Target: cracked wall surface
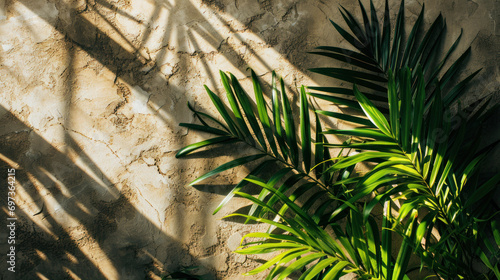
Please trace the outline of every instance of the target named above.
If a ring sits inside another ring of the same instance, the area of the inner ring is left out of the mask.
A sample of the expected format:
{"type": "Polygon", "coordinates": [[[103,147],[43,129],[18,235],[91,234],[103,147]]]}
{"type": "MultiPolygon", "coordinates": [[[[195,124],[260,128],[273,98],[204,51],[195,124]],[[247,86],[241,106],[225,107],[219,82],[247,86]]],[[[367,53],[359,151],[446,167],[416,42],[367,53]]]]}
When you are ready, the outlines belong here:
{"type": "MultiPolygon", "coordinates": [[[[199,265],[197,274],[206,274],[215,279],[264,279],[263,275],[243,277],[242,273],[259,264],[250,257],[232,254],[244,234],[259,228],[220,219],[248,203],[237,198],[215,216],[211,214],[229,190],[247,171],[244,167],[226,172],[196,187],[186,186],[191,180],[235,156],[221,149],[201,153],[188,159],[175,159],[176,151],[187,144],[207,138],[207,134],[190,131],[177,125],[196,121],[185,103],[211,113],[216,113],[204,91],[203,84],[221,93],[218,70],[231,71],[247,89],[251,87],[247,67],[251,67],[263,81],[269,83],[272,69],[276,71],[293,91],[299,85],[332,85],[336,82],[310,73],[306,69],[333,63],[305,53],[320,45],[347,45],[330,25],[328,18],[340,21],[339,4],[358,15],[357,1],[298,0],[0,0],[0,156],[2,160],[2,185],[7,167],[17,168],[18,263],[16,279],[156,279],[183,266],[199,265]]],[[[483,69],[463,102],[467,104],[491,94],[497,104],[500,97],[500,2],[496,0],[462,0],[426,1],[408,0],[406,16],[409,22],[415,21],[423,3],[426,7],[425,23],[427,27],[441,11],[447,20],[448,47],[463,29],[462,43],[455,53],[455,58],[471,44],[472,54],[465,75],[479,68],[483,69]]],[[[490,122],[492,134],[485,137],[485,143],[500,136],[497,122],[490,122]]],[[[491,155],[492,172],[497,172],[500,152],[497,148],[491,155]]],[[[6,232],[0,231],[1,256],[7,251],[6,232]]],[[[13,279],[2,260],[1,273],[5,279],[13,279]]],[[[392,17],[397,13],[400,1],[390,1],[392,17]]],[[[384,1],[376,0],[374,5],[379,11],[383,10],[384,1]]],[[[248,148],[240,146],[238,155],[252,153],[248,148]]],[[[289,93],[294,103],[298,101],[296,94],[289,93]]],[[[2,208],[7,194],[1,193],[2,208]]]]}

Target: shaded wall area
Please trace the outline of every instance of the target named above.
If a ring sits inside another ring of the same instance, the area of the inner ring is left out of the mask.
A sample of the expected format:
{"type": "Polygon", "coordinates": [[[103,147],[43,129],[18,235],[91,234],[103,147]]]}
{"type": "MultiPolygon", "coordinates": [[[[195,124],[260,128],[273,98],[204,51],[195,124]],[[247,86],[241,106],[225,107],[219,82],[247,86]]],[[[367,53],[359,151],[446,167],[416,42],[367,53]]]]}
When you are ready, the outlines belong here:
{"type": "MultiPolygon", "coordinates": [[[[174,154],[180,147],[208,136],[179,128],[178,123],[196,121],[185,105],[189,100],[196,108],[215,113],[203,89],[204,84],[219,91],[218,69],[233,72],[248,89],[247,67],[252,67],[264,82],[269,83],[271,70],[277,70],[292,90],[298,85],[332,85],[336,82],[308,74],[307,68],[332,63],[306,54],[317,45],[345,45],[327,20],[341,20],[338,10],[339,1],[263,0],[1,0],[0,5],[0,134],[1,183],[6,182],[6,168],[16,168],[17,233],[18,272],[15,279],[156,279],[183,266],[201,265],[198,274],[207,274],[214,279],[237,279],[255,263],[250,259],[232,254],[243,234],[255,228],[219,219],[246,204],[236,199],[217,216],[210,215],[232,184],[245,173],[245,168],[225,173],[197,188],[186,186],[190,181],[233,156],[221,150],[202,154],[186,160],[176,160],[174,154]]],[[[471,44],[473,53],[467,74],[480,67],[485,68],[464,103],[493,94],[498,102],[500,89],[499,72],[499,1],[450,1],[426,1],[427,25],[442,11],[448,22],[449,44],[464,27],[463,45],[455,52],[456,57],[471,44]]],[[[423,1],[406,1],[408,22],[415,21],[423,1]]],[[[358,12],[357,2],[344,0],[339,2],[348,10],[358,12]]],[[[1,189],[2,220],[6,219],[6,189],[1,189]]],[[[0,232],[1,255],[7,251],[7,232],[0,232]]],[[[4,278],[13,279],[2,260],[1,269],[4,278]]],[[[399,1],[391,1],[393,15],[397,12],[399,1]]],[[[382,11],[384,1],[375,1],[376,8],[382,11]]],[[[498,139],[498,129],[493,132],[487,139],[498,139]]],[[[333,121],[330,126],[343,125],[333,121]]],[[[242,148],[243,154],[252,152],[242,148]]]]}

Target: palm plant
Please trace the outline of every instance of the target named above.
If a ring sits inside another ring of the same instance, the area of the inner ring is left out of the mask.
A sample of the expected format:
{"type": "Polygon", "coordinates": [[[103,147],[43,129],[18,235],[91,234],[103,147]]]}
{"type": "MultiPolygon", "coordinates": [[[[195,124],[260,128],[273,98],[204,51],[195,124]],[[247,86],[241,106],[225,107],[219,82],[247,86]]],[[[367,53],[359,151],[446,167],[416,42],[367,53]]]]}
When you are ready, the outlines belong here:
{"type": "Polygon", "coordinates": [[[473,263],[480,259],[488,271],[483,274],[488,279],[494,276],[499,277],[500,231],[496,214],[485,200],[500,181],[500,174],[486,181],[480,176],[481,164],[490,147],[478,150],[476,145],[482,123],[489,115],[486,102],[474,113],[466,115],[458,102],[458,113],[445,115],[464,92],[469,81],[476,75],[477,71],[454,86],[448,84],[463,65],[469,49],[447,69],[442,68],[458,44],[460,36],[440,62],[435,64],[439,42],[443,40],[444,21],[440,15],[424,35],[420,35],[423,16],[423,9],[405,43],[404,38],[404,6],[402,1],[391,46],[390,22],[387,1],[383,27],[379,25],[374,7],[370,0],[371,19],[360,2],[364,29],[346,9],[340,10],[354,37],[332,21],[338,32],[359,51],[354,51],[333,47],[319,47],[315,53],[348,63],[361,70],[349,70],[338,68],[317,68],[313,71],[355,84],[352,89],[335,87],[310,87],[314,92],[307,92],[303,86],[300,90],[300,146],[294,123],[292,108],[281,79],[279,89],[273,72],[271,107],[266,104],[261,86],[255,74],[251,72],[256,104],[252,102],[234,75],[220,72],[230,108],[226,107],[219,97],[208,88],[207,92],[225,123],[190,107],[202,124],[180,124],[187,128],[212,133],[217,137],[189,145],[179,151],[176,157],[183,157],[199,149],[213,145],[242,142],[254,148],[255,153],[226,163],[194,180],[193,184],[224,171],[254,161],[259,161],[258,165],[232,189],[214,212],[218,211],[236,194],[254,203],[248,214],[235,214],[251,220],[270,224],[267,233],[251,233],[244,238],[261,238],[245,244],[238,252],[244,254],[259,254],[282,250],[279,254],[248,274],[258,273],[272,267],[267,279],[283,279],[294,272],[302,271],[301,279],[335,279],[349,272],[356,273],[361,279],[407,279],[409,259],[413,251],[420,259],[421,266],[446,279],[464,278],[473,280],[477,275],[473,263]],[[310,119],[307,95],[322,99],[360,111],[361,116],[322,110],[315,110],[315,130],[310,119]],[[357,127],[351,129],[323,129],[318,113],[352,123],[357,127]],[[393,231],[404,237],[399,252],[393,257],[391,248],[393,231]],[[373,167],[367,174],[356,174],[355,167],[362,162],[372,163],[373,167]],[[372,209],[384,204],[382,227],[378,226],[372,209]],[[249,195],[243,188],[250,183],[263,188],[257,197],[249,195]],[[350,137],[343,143],[328,143],[327,134],[350,137]],[[275,173],[267,179],[264,172],[271,164],[278,167],[275,173]],[[341,149],[337,156],[331,157],[331,148],[341,149]]]}
{"type": "MultiPolygon", "coordinates": [[[[199,177],[189,184],[193,185],[207,178],[229,169],[255,161],[263,159],[249,174],[249,176],[257,176],[261,174],[273,163],[278,163],[283,167],[275,173],[274,180],[277,182],[288,174],[296,173],[284,187],[289,188],[302,179],[310,181],[304,188],[310,188],[314,185],[321,187],[326,192],[332,191],[326,185],[315,178],[310,172],[312,150],[309,114],[305,88],[301,88],[301,117],[300,130],[303,138],[302,145],[302,157],[307,160],[299,161],[299,150],[291,106],[285,91],[285,85],[281,79],[281,91],[277,90],[276,76],[273,72],[272,95],[272,111],[269,115],[261,86],[254,72],[251,72],[254,88],[256,104],[256,109],[234,75],[227,75],[221,71],[221,79],[224,86],[231,109],[227,108],[218,96],[206,87],[207,92],[218,111],[224,120],[225,124],[206,114],[195,110],[192,106],[188,105],[203,125],[183,123],[179,125],[195,130],[207,132],[218,135],[217,137],[189,145],[178,151],[176,157],[183,157],[199,149],[216,144],[225,144],[237,142],[242,142],[254,148],[255,154],[230,161],[199,177]],[[210,125],[206,122],[211,122],[215,125],[210,125]]],[[[215,210],[214,215],[239,191],[249,183],[243,179],[232,190],[215,210]]],[[[268,192],[263,191],[259,197],[263,199],[268,196],[268,192]]],[[[322,161],[324,157],[316,157],[315,163],[322,161]]],[[[258,211],[257,207],[253,207],[252,213],[258,211]]],[[[318,155],[318,147],[313,147],[318,155]]],[[[322,132],[318,126],[317,133],[322,132]]]]}
{"type": "MultiPolygon", "coordinates": [[[[422,218],[413,241],[413,247],[424,263],[438,275],[447,279],[465,278],[473,279],[476,273],[472,267],[475,258],[481,258],[498,278],[498,268],[488,263],[485,252],[479,248],[495,248],[480,242],[489,240],[481,237],[477,230],[488,232],[482,222],[490,222],[496,214],[484,208],[486,195],[493,191],[500,179],[500,173],[481,185],[477,177],[481,162],[489,149],[478,151],[465,143],[466,133],[486,116],[474,115],[455,132],[451,132],[450,123],[445,121],[443,104],[439,94],[435,96],[430,109],[430,116],[425,120],[423,116],[425,93],[425,86],[421,68],[417,77],[418,83],[416,93],[412,97],[410,84],[412,74],[410,70],[403,71],[397,87],[393,77],[389,78],[388,88],[389,112],[388,119],[354,86],[354,93],[362,109],[372,124],[371,128],[358,128],[347,130],[329,130],[324,133],[351,135],[357,139],[346,145],[325,144],[326,146],[356,148],[360,153],[341,159],[330,167],[332,171],[364,161],[377,162],[376,166],[353,186],[352,197],[331,214],[334,216],[367,195],[372,193],[376,195],[363,209],[363,219],[367,219],[375,205],[387,201],[398,201],[400,205],[395,224],[400,224],[411,212],[419,211],[422,218]],[[437,229],[441,238],[435,243],[431,240],[432,229],[437,229]],[[436,131],[442,131],[441,137],[436,137],[436,131]],[[420,244],[424,236],[427,236],[424,244],[420,244]],[[462,151],[468,149],[469,153],[462,151]]],[[[490,228],[498,234],[495,221],[490,228]]],[[[408,226],[403,226],[403,230],[408,231],[408,226]]],[[[492,252],[498,254],[498,249],[492,252]]]]}
{"type": "MultiPolygon", "coordinates": [[[[382,232],[383,239],[379,238],[379,228],[372,216],[363,221],[362,211],[355,205],[348,203],[351,208],[336,216],[332,216],[331,209],[338,209],[340,201],[346,201],[352,197],[347,187],[360,179],[351,177],[355,165],[329,172],[333,162],[341,158],[342,150],[335,159],[330,158],[328,150],[320,145],[312,145],[308,107],[305,89],[301,88],[300,128],[302,141],[302,158],[311,160],[315,167],[311,171],[311,165],[299,160],[299,152],[290,104],[286,96],[284,83],[281,79],[281,93],[277,88],[277,84],[273,82],[272,87],[273,94],[271,114],[268,114],[263,99],[261,87],[253,70],[252,77],[257,103],[257,108],[252,107],[248,97],[232,73],[229,77],[221,71],[221,79],[226,90],[232,110],[227,109],[217,96],[207,88],[208,93],[226,123],[224,124],[209,116],[190,107],[204,125],[182,123],[181,126],[219,135],[214,138],[189,145],[178,151],[177,156],[182,157],[206,146],[222,143],[243,142],[255,148],[255,154],[230,161],[199,177],[190,184],[195,184],[222,171],[257,160],[262,160],[246,178],[237,184],[216,209],[214,214],[236,194],[255,203],[248,214],[233,214],[229,216],[243,216],[249,221],[269,223],[270,227],[267,233],[250,233],[244,238],[265,238],[265,241],[257,241],[246,245],[256,245],[237,251],[242,254],[255,254],[266,253],[282,249],[287,250],[248,274],[258,273],[274,265],[269,280],[276,276],[281,279],[313,262],[317,263],[308,269],[303,279],[333,279],[349,272],[353,272],[364,278],[382,277],[388,271],[400,277],[404,276],[411,251],[410,243],[406,241],[397,259],[393,262],[389,248],[391,243],[390,220],[386,218],[382,232]],[[266,124],[261,122],[262,130],[254,129],[254,135],[250,134],[248,127],[257,127],[259,114],[264,117],[272,115],[275,122],[270,129],[269,138],[264,138],[266,124]],[[263,188],[256,199],[242,190],[249,182],[263,188]],[[267,181],[263,181],[263,171],[273,162],[278,163],[280,167],[267,181]],[[349,224],[347,228],[341,226],[340,220],[346,215],[349,224]],[[288,262],[301,256],[301,261],[285,267],[288,262]],[[327,227],[333,230],[335,235],[328,234],[327,227]],[[243,113],[236,111],[239,106],[243,109],[243,113]],[[367,232],[361,231],[359,227],[365,227],[367,232]],[[211,121],[216,125],[210,126],[207,121],[211,121]],[[385,263],[378,262],[383,256],[385,263]],[[345,180],[353,181],[345,185],[345,180]],[[279,221],[274,221],[275,217],[280,217],[279,221]],[[320,204],[316,202],[325,197],[320,204]],[[302,204],[297,202],[303,197],[302,204]],[[363,250],[371,250],[369,254],[363,250]],[[312,159],[313,148],[315,155],[312,159]],[[335,239],[340,240],[340,245],[335,239]]],[[[316,131],[316,138],[326,143],[320,124],[317,120],[316,131]]],[[[273,72],[273,81],[277,79],[273,72]]],[[[415,218],[410,223],[415,224],[415,218]]]]}

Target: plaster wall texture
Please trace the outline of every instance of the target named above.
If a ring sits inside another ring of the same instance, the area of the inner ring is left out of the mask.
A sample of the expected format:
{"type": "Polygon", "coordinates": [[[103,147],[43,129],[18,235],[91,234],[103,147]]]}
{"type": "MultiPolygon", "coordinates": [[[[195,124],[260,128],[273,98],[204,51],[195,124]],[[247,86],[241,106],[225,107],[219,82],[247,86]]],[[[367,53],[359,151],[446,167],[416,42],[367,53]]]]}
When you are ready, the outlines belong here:
{"type": "MultiPolygon", "coordinates": [[[[180,160],[174,158],[176,151],[185,145],[206,138],[207,134],[189,131],[177,124],[196,121],[185,104],[216,114],[202,86],[221,92],[218,70],[231,71],[250,92],[247,67],[252,67],[265,83],[269,83],[272,70],[276,70],[292,90],[301,85],[331,85],[336,82],[307,72],[308,68],[332,63],[305,53],[320,45],[345,45],[327,19],[340,19],[339,4],[358,15],[357,1],[288,0],[0,0],[0,154],[3,174],[8,167],[16,168],[17,189],[18,243],[16,279],[156,279],[183,266],[201,265],[196,273],[209,275],[214,279],[263,279],[263,275],[243,277],[242,273],[251,269],[257,262],[232,253],[243,235],[260,226],[246,226],[220,218],[246,205],[245,201],[235,199],[216,216],[211,213],[231,187],[248,169],[242,168],[224,173],[198,187],[187,186],[190,181],[236,155],[223,148],[180,160]]],[[[466,75],[478,68],[483,68],[464,104],[492,94],[498,103],[500,88],[499,52],[500,48],[500,1],[476,0],[416,1],[406,1],[408,22],[414,21],[425,1],[427,26],[441,11],[447,20],[448,45],[463,31],[462,43],[455,53],[455,58],[471,44],[472,54],[466,75]]],[[[490,123],[492,133],[484,141],[500,138],[497,123],[490,123]]],[[[497,165],[500,154],[497,148],[492,154],[492,171],[498,171],[497,165]]],[[[2,256],[7,249],[6,234],[2,229],[0,239],[2,256]]],[[[6,280],[13,277],[1,262],[1,273],[6,280]]],[[[399,1],[390,1],[392,16],[398,11],[399,1]]],[[[236,148],[238,155],[252,152],[242,146],[236,148]]],[[[384,1],[376,0],[375,7],[382,12],[384,1]]],[[[295,105],[298,100],[295,90],[290,95],[295,105]]],[[[3,202],[2,221],[6,215],[3,202]]],[[[6,193],[2,192],[1,200],[5,201],[6,193]]]]}

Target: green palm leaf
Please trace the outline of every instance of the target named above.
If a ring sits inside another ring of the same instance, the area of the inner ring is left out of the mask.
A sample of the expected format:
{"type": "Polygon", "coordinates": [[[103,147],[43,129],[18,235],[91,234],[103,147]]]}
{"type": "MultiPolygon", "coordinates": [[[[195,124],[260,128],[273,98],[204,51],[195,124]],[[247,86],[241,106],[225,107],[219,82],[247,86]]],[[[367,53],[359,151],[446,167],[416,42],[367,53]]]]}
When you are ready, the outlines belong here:
{"type": "MultiPolygon", "coordinates": [[[[425,74],[426,90],[433,86],[442,91],[454,76],[464,67],[466,58],[470,55],[470,49],[468,50],[446,69],[445,64],[457,46],[461,36],[456,40],[441,59],[435,57],[439,52],[439,48],[445,37],[445,23],[441,14],[436,18],[427,31],[423,30],[424,4],[406,39],[404,32],[405,26],[404,1],[401,2],[397,15],[394,34],[391,34],[391,30],[388,1],[386,1],[383,24],[381,27],[371,0],[370,2],[370,18],[361,2],[359,2],[364,25],[359,24],[355,17],[345,9],[341,8],[341,15],[352,34],[347,31],[335,22],[331,21],[334,27],[341,36],[354,47],[357,51],[342,48],[327,46],[321,46],[311,53],[317,55],[325,56],[354,66],[356,70],[329,67],[309,69],[310,71],[365,87],[369,90],[376,92],[386,92],[386,88],[391,71],[397,76],[407,68],[414,69],[420,64],[425,74]],[[437,60],[441,60],[440,63],[432,63],[437,60]]],[[[470,82],[477,73],[473,73],[445,92],[447,106],[457,101],[464,92],[470,82]]],[[[352,95],[349,89],[339,88],[335,93],[343,95],[352,95]]],[[[434,90],[428,92],[427,101],[431,101],[438,91],[434,90]]],[[[424,114],[430,106],[430,102],[426,102],[424,114]]],[[[325,91],[326,87],[317,87],[316,90],[325,91]]],[[[415,74],[410,84],[414,84],[415,74]]],[[[381,110],[383,106],[376,105],[381,110]]]]}
{"type": "Polygon", "coordinates": [[[311,165],[311,132],[308,103],[304,86],[302,86],[300,92],[300,129],[302,145],[302,155],[303,155],[302,159],[304,163],[305,171],[307,173],[309,173],[311,165]]]}
{"type": "MultiPolygon", "coordinates": [[[[326,232],[300,207],[291,200],[283,193],[272,186],[258,179],[247,179],[247,180],[265,189],[280,199],[297,218],[291,219],[282,213],[275,212],[281,218],[272,220],[241,214],[232,214],[228,216],[243,216],[249,219],[265,223],[285,231],[281,234],[265,233],[251,233],[244,236],[242,240],[249,238],[264,238],[259,241],[252,241],[244,244],[235,252],[242,254],[265,254],[280,250],[280,253],[246,275],[253,275],[274,267],[268,275],[268,279],[282,279],[294,272],[300,271],[304,266],[313,263],[302,275],[300,279],[313,279],[318,276],[322,279],[336,279],[348,270],[362,276],[375,275],[382,276],[382,263],[379,268],[384,250],[381,246],[384,242],[380,239],[379,228],[372,218],[368,223],[364,223],[359,212],[351,210],[345,231],[339,224],[330,224],[335,233],[335,238],[339,240],[340,245],[326,232]],[[367,232],[360,230],[361,223],[367,228],[367,232]]],[[[275,211],[270,203],[265,203],[245,193],[237,193],[243,197],[266,208],[270,211],[275,211]]],[[[397,259],[397,265],[407,266],[407,259],[402,257],[397,259]]],[[[385,266],[386,271],[393,268],[385,266]]],[[[408,250],[404,250],[405,256],[408,250]]]]}
{"type": "Polygon", "coordinates": [[[259,159],[267,155],[263,154],[255,154],[257,155],[252,155],[240,158],[237,159],[226,163],[203,175],[194,180],[190,183],[190,185],[194,185],[206,179],[219,173],[233,168],[259,159]]]}
{"type": "Polygon", "coordinates": [[[238,141],[239,140],[231,136],[221,136],[214,138],[210,139],[198,142],[198,143],[191,144],[179,150],[176,154],[176,158],[182,157],[199,149],[205,147],[215,144],[225,143],[226,144],[238,141]]]}
{"type": "MultiPolygon", "coordinates": [[[[355,87],[354,92],[363,111],[376,129],[357,128],[338,132],[334,130],[324,132],[357,136],[359,141],[342,144],[325,144],[326,147],[343,147],[356,149],[359,153],[342,158],[325,171],[330,172],[368,161],[376,164],[374,168],[355,182],[350,192],[350,198],[342,203],[332,214],[332,218],[347,209],[352,208],[361,199],[373,192],[379,193],[363,210],[363,221],[368,221],[372,211],[377,204],[397,199],[401,205],[393,227],[403,227],[404,241],[394,267],[392,279],[402,279],[406,270],[405,266],[412,251],[416,251],[424,262],[443,276],[452,278],[458,275],[472,275],[473,269],[465,270],[460,266],[467,267],[472,258],[481,256],[470,250],[471,246],[479,246],[470,240],[475,240],[473,231],[464,231],[464,229],[475,225],[476,221],[472,218],[475,203],[491,193],[500,180],[500,176],[495,176],[484,184],[477,186],[477,181],[472,182],[466,187],[469,174],[477,172],[482,157],[487,150],[477,154],[473,148],[470,152],[474,158],[462,150],[468,122],[459,129],[452,131],[442,112],[443,104],[439,94],[433,98],[429,118],[423,118],[425,90],[422,68],[418,67],[415,76],[417,83],[415,92],[410,84],[413,73],[408,68],[398,76],[389,77],[388,97],[389,101],[390,121],[362,94],[355,87]],[[426,242],[426,248],[421,247],[420,241],[425,237],[429,239],[433,228],[441,229],[441,240],[435,244],[426,242]],[[410,222],[402,223],[412,212],[424,208],[428,211],[419,226],[413,217],[410,222]],[[459,159],[458,154],[474,160],[465,166],[459,159]],[[424,256],[425,251],[439,252],[439,257],[431,258],[424,256]],[[450,266],[450,260],[454,264],[453,269],[446,272],[439,268],[450,266]],[[470,196],[465,190],[474,190],[470,196]],[[401,127],[400,131],[393,126],[401,127]]],[[[357,243],[365,251],[370,250],[365,243],[357,243]]],[[[360,254],[360,261],[367,261],[366,255],[360,254]]],[[[387,251],[382,258],[387,263],[387,251]]],[[[378,263],[374,263],[370,269],[374,269],[378,263]]],[[[373,255],[377,253],[372,249],[373,255]]]]}

